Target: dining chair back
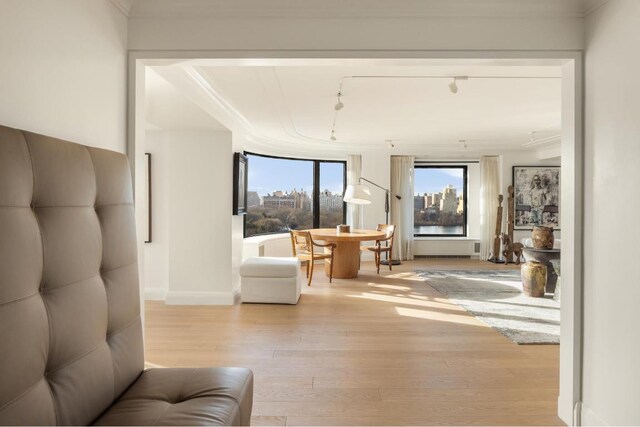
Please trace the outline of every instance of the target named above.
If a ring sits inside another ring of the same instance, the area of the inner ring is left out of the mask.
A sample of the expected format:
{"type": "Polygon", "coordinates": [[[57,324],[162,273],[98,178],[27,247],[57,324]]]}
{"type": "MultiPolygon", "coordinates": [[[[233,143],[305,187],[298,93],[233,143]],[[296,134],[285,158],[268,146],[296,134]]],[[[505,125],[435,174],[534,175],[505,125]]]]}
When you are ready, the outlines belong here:
{"type": "MultiPolygon", "coordinates": [[[[395,225],[389,224],[378,224],[376,230],[381,231],[385,233],[385,237],[376,241],[374,246],[362,246],[360,250],[366,250],[374,253],[374,258],[376,266],[377,272],[379,274],[382,253],[387,253],[390,259],[393,252],[393,246],[395,234],[395,225]],[[385,246],[381,246],[384,242],[385,246]]],[[[392,271],[392,263],[389,258],[389,270],[392,271]]]]}
{"type": "Polygon", "coordinates": [[[314,241],[310,232],[309,231],[291,230],[290,232],[293,256],[297,257],[302,262],[306,262],[306,272],[308,280],[308,286],[310,286],[312,281],[314,266],[314,261],[319,260],[329,260],[330,264],[330,283],[332,282],[333,270],[334,251],[336,247],[335,243],[320,244],[314,241]],[[316,253],[313,247],[327,248],[329,249],[329,253],[320,252],[316,253]]]}

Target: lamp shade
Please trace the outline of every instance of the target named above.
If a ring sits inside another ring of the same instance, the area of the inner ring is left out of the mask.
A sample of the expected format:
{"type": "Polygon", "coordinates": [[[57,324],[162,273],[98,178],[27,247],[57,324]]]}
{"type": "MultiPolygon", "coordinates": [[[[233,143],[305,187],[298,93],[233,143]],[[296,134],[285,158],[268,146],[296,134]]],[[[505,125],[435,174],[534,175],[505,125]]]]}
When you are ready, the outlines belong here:
{"type": "Polygon", "coordinates": [[[371,204],[371,196],[369,187],[365,185],[359,184],[354,185],[348,185],[345,191],[343,199],[345,203],[362,204],[371,204]]]}

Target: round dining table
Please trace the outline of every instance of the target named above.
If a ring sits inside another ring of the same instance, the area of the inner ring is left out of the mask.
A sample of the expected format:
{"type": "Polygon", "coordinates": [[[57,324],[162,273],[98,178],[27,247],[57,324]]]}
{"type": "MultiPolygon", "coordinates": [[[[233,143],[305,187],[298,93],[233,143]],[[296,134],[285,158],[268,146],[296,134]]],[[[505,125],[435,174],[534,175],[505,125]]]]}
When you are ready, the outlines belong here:
{"type": "MultiPolygon", "coordinates": [[[[372,241],[379,240],[385,237],[385,232],[375,230],[359,229],[355,229],[349,232],[339,232],[334,228],[308,229],[311,234],[314,241],[321,241],[337,244],[334,250],[333,269],[333,277],[342,279],[357,278],[360,261],[360,243],[364,241],[372,241]]],[[[330,273],[331,260],[325,259],[325,272],[328,277],[330,273]]],[[[325,248],[325,252],[329,252],[329,248],[325,248]]]]}

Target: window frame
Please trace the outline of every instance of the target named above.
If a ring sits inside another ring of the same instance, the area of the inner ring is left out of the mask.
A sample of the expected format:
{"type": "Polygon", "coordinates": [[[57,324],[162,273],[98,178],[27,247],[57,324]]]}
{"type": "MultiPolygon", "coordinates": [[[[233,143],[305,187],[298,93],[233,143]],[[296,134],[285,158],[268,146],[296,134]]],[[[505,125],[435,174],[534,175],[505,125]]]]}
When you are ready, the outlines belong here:
{"type": "MultiPolygon", "coordinates": [[[[287,157],[263,154],[247,151],[242,152],[246,156],[256,156],[280,160],[307,161],[313,163],[313,191],[312,195],[313,207],[313,228],[320,228],[320,172],[321,164],[326,163],[339,163],[343,165],[343,194],[346,189],[347,183],[347,169],[346,160],[331,160],[287,157]]],[[[282,234],[282,232],[264,233],[251,236],[247,236],[247,216],[244,214],[243,223],[243,238],[259,236],[265,236],[277,234],[282,234]]],[[[346,222],[346,215],[347,205],[343,200],[342,207],[342,222],[346,222]]],[[[249,159],[248,164],[248,168],[252,167],[249,159]]]]}
{"type": "MultiPolygon", "coordinates": [[[[463,192],[464,196],[463,203],[463,214],[464,222],[462,234],[419,234],[414,232],[414,237],[430,237],[453,238],[468,238],[468,199],[469,195],[468,188],[468,165],[456,163],[439,164],[429,163],[414,163],[414,174],[420,169],[452,169],[459,168],[463,170],[463,192]]],[[[414,200],[414,219],[415,217],[415,198],[414,200]]],[[[414,231],[415,229],[415,223],[414,225],[414,231]]]]}

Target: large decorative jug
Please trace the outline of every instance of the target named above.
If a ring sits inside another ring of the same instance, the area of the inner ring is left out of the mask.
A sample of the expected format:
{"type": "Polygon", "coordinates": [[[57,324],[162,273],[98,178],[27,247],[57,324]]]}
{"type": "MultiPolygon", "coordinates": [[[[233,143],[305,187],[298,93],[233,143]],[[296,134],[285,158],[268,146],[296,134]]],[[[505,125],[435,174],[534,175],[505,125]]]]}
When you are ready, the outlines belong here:
{"type": "Polygon", "coordinates": [[[535,249],[553,249],[554,245],[554,236],[552,227],[540,226],[534,226],[532,233],[532,244],[535,249]]]}

